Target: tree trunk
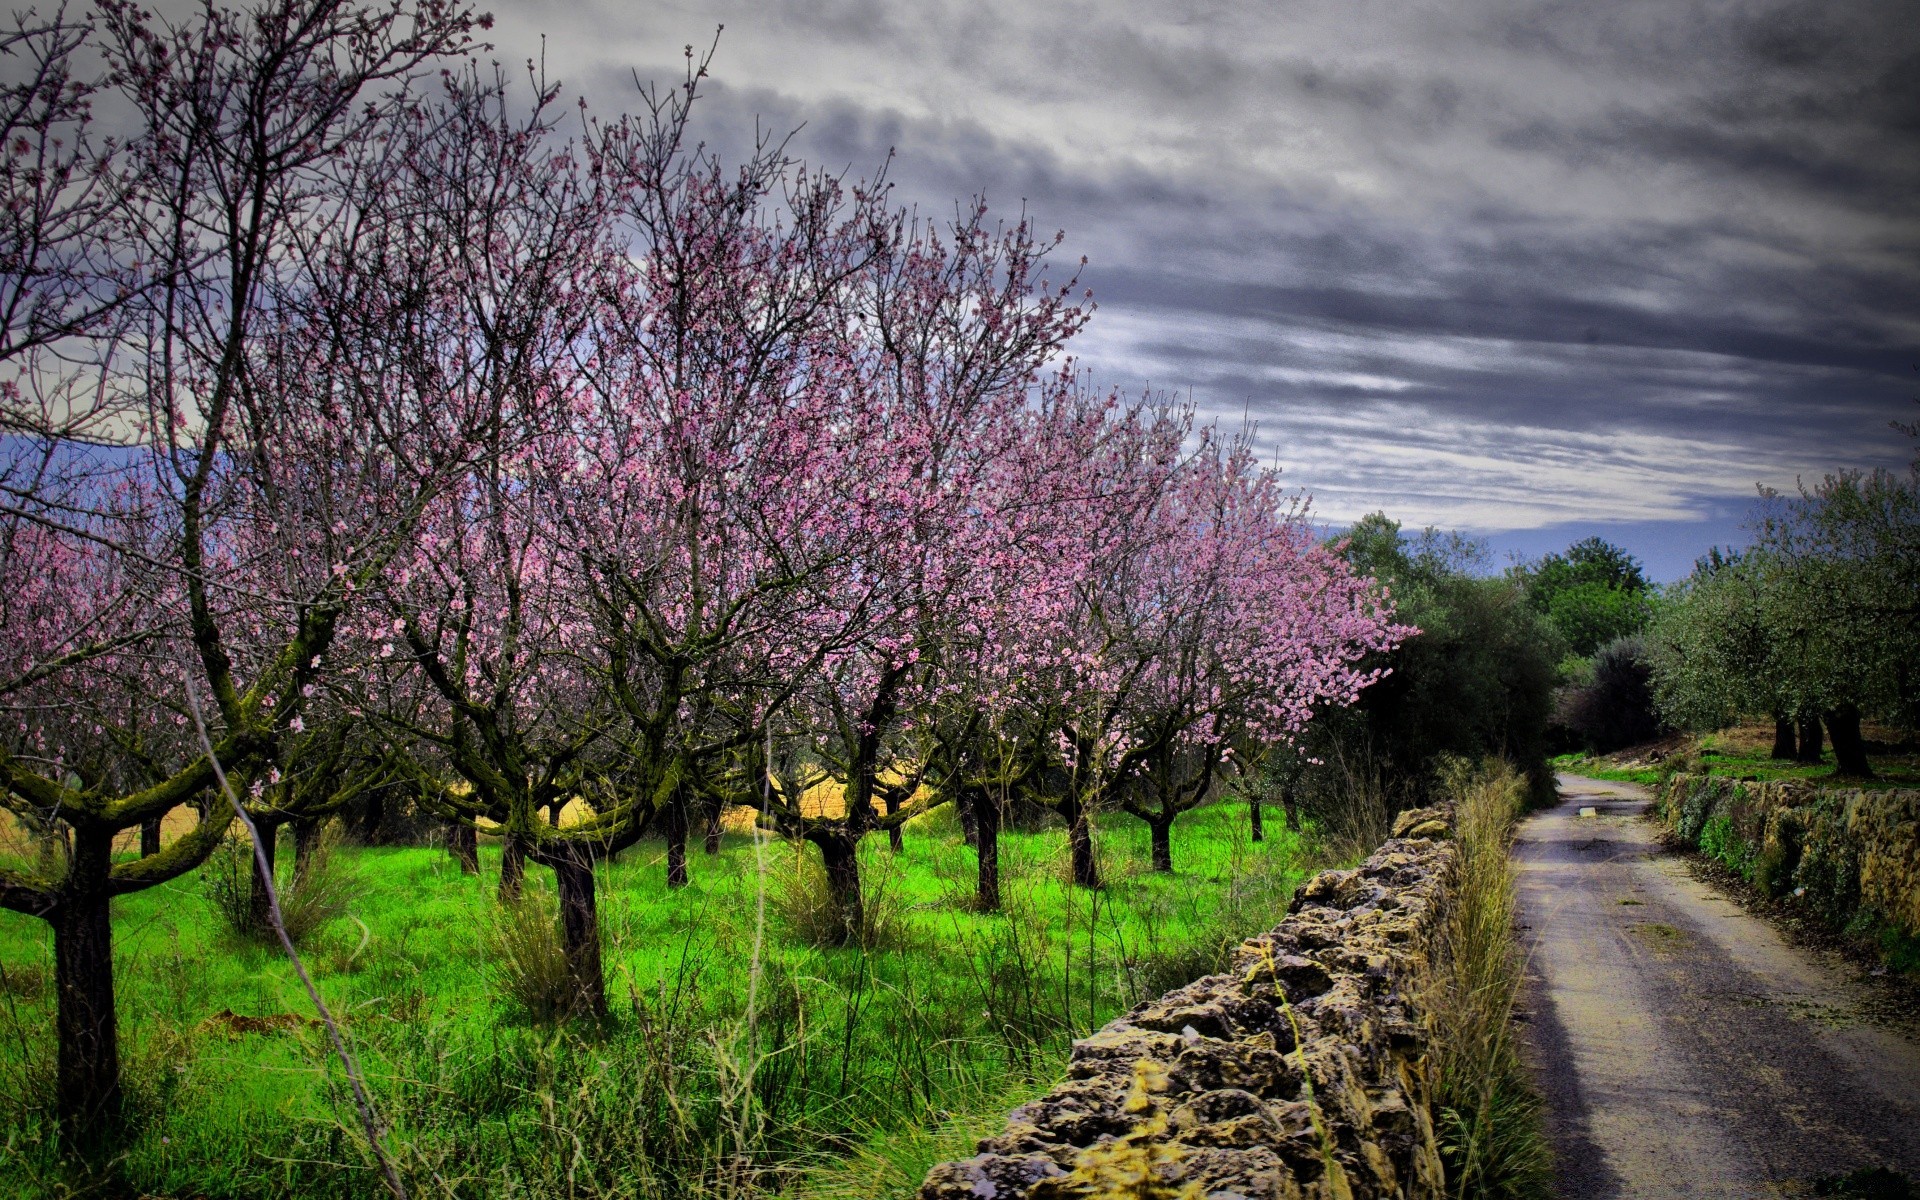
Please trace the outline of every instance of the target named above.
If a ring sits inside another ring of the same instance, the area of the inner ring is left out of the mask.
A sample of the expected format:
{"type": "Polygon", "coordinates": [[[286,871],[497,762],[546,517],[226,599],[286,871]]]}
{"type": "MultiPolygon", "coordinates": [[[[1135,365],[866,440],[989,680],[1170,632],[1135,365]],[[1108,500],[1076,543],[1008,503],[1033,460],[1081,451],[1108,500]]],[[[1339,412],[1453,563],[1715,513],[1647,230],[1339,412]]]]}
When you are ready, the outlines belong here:
{"type": "Polygon", "coordinates": [[[563,938],[573,993],[567,1006],[570,1015],[603,1018],[608,1015],[598,927],[594,874],[591,857],[583,848],[567,843],[559,844],[545,863],[554,871],[563,938]]]}
{"type": "Polygon", "coordinates": [[[449,838],[449,851],[458,863],[463,874],[478,874],[479,870],[477,847],[477,832],[474,826],[465,822],[458,822],[451,827],[449,838]]]}
{"type": "MultiPolygon", "coordinates": [[[[888,828],[889,844],[891,852],[897,854],[902,852],[904,848],[902,828],[898,825],[893,825],[888,828]]],[[[884,798],[885,811],[889,817],[896,815],[900,807],[900,799],[890,791],[884,798]]]]}
{"type": "Polygon", "coordinates": [[[1280,798],[1285,820],[1286,829],[1290,832],[1298,832],[1300,827],[1297,796],[1291,784],[1282,786],[1280,793],[1280,798]]]}
{"type": "Polygon", "coordinates": [[[978,823],[975,807],[975,800],[970,794],[964,793],[955,800],[965,845],[978,848],[978,823]]]}
{"type": "Polygon", "coordinates": [[[122,1096],[118,1060],[108,876],[111,866],[111,832],[76,829],[69,880],[78,886],[61,896],[49,918],[54,930],[57,1052],[56,1107],[63,1139],[71,1150],[92,1151],[117,1128],[122,1096]]]}
{"type": "Polygon", "coordinates": [[[1170,832],[1173,818],[1170,814],[1163,820],[1149,823],[1151,839],[1152,869],[1157,872],[1172,873],[1171,846],[1170,832]]]}
{"type": "Polygon", "coordinates": [[[663,815],[663,829],[667,845],[666,868],[666,886],[670,889],[682,888],[688,885],[688,872],[686,854],[690,820],[686,797],[676,792],[669,800],[663,815]]]}
{"type": "Polygon", "coordinates": [[[1803,714],[1798,719],[1798,743],[1795,761],[1806,763],[1820,763],[1824,738],[1819,714],[1803,714]]]}
{"type": "Polygon", "coordinates": [[[1264,841],[1262,809],[1262,803],[1257,796],[1249,797],[1250,837],[1250,841],[1257,843],[1264,841]]]}
{"type": "Polygon", "coordinates": [[[1062,814],[1068,818],[1070,851],[1073,883],[1078,886],[1091,889],[1100,887],[1097,862],[1095,855],[1091,817],[1086,806],[1075,800],[1069,800],[1066,806],[1068,810],[1062,814]]]}
{"type": "Polygon", "coordinates": [[[293,878],[297,885],[305,876],[312,863],[324,826],[324,820],[296,820],[291,823],[294,852],[293,878]]]}
{"type": "Polygon", "coordinates": [[[1770,757],[1775,760],[1790,760],[1796,757],[1796,737],[1793,723],[1786,715],[1775,715],[1774,720],[1774,740],[1770,757]]]}
{"type": "Polygon", "coordinates": [[[525,872],[526,844],[520,836],[508,831],[504,837],[502,847],[501,871],[497,894],[500,903],[511,903],[518,900],[522,893],[525,872]]]}
{"type": "Polygon", "coordinates": [[[273,932],[271,913],[271,889],[277,856],[278,824],[256,818],[255,823],[265,861],[265,873],[263,877],[260,856],[253,853],[249,844],[248,861],[252,864],[248,914],[248,928],[256,934],[270,936],[273,932]]]}
{"type": "Polygon", "coordinates": [[[385,802],[382,788],[376,788],[367,793],[365,804],[361,819],[361,840],[365,845],[378,845],[385,814],[385,802]]]}
{"type": "Polygon", "coordinates": [[[1826,714],[1825,719],[1835,756],[1837,772],[1842,775],[1871,778],[1872,774],[1860,728],[1860,711],[1852,704],[1843,704],[1826,714]]]}
{"type": "Polygon", "coordinates": [[[845,832],[834,831],[810,835],[810,839],[820,850],[827,880],[830,897],[838,912],[840,923],[838,945],[860,944],[865,932],[863,905],[857,855],[857,839],[845,832]]]}
{"type": "Polygon", "coordinates": [[[711,857],[719,854],[722,846],[723,824],[723,811],[720,802],[713,802],[707,806],[704,836],[704,852],[711,857]]]}
{"type": "Polygon", "coordinates": [[[146,858],[159,853],[162,848],[161,837],[163,817],[155,817],[141,823],[140,829],[140,856],[146,858]]]}
{"type": "Polygon", "coordinates": [[[1000,815],[997,803],[992,798],[982,797],[968,802],[968,809],[974,813],[975,844],[978,858],[977,908],[981,911],[998,911],[1001,906],[1000,874],[997,842],[1000,824],[1000,815]]]}

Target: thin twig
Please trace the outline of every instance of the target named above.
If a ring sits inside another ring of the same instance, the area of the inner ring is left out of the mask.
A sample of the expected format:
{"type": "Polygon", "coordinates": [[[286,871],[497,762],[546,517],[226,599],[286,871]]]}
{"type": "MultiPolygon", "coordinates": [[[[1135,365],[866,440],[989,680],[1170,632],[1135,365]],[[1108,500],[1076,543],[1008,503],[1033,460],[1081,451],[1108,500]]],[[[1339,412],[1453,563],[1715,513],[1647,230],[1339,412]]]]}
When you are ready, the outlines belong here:
{"type": "Polygon", "coordinates": [[[363,1130],[390,1192],[399,1200],[408,1200],[408,1194],[383,1145],[385,1131],[374,1109],[358,1065],[341,1030],[306,969],[286,929],[272,871],[259,830],[239,800],[215,754],[207,732],[191,673],[186,676],[186,693],[196,733],[223,793],[250,836],[259,882],[266,888],[269,904],[269,917],[284,951],[326,1027],[334,1049],[345,1069],[363,1130]]]}

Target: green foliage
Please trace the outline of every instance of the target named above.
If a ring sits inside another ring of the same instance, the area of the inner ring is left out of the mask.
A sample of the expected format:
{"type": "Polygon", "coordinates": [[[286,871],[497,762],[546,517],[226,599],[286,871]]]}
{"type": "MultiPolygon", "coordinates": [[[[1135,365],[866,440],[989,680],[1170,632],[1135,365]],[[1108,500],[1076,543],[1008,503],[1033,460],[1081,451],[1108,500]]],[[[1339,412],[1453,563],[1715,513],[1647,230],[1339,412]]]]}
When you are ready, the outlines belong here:
{"type": "Polygon", "coordinates": [[[1735,829],[1731,817],[1725,814],[1717,814],[1706,820],[1700,830],[1698,845],[1702,853],[1721,862],[1745,877],[1750,877],[1754,871],[1755,850],[1743,840],[1735,829]]]}
{"type": "MultiPolygon", "coordinates": [[[[1146,829],[1129,820],[1101,829],[1109,886],[1094,894],[1059,883],[1065,832],[1002,833],[1006,911],[983,915],[946,899],[975,863],[949,819],[911,822],[899,857],[878,837],[861,846],[862,873],[898,896],[896,950],[816,949],[791,933],[772,899],[792,849],[729,834],[720,856],[694,856],[689,887],[667,891],[658,848],[645,843],[599,871],[599,903],[614,1016],[606,1023],[542,1026],[522,998],[502,994],[500,926],[510,924],[551,958],[553,903],[537,867],[516,918],[502,914],[493,897],[499,851],[483,847],[481,876],[464,876],[441,850],[342,847],[342,865],[371,882],[349,894],[348,917],[315,931],[304,953],[318,985],[348,1025],[408,1181],[417,1195],[643,1198],[779,1195],[911,1196],[926,1168],[1004,1119],[1005,1109],[1052,1084],[1072,1039],[1219,960],[1224,948],[1278,921],[1304,873],[1308,844],[1272,821],[1266,844],[1248,844],[1244,804],[1217,804],[1182,819],[1179,875],[1152,873],[1146,829]]],[[[278,952],[229,936],[190,878],[116,901],[116,971],[128,1020],[121,1028],[131,1097],[126,1151],[96,1194],[331,1199],[371,1195],[353,1112],[303,993],[278,952]]],[[[51,946],[44,922],[6,913],[0,925],[0,1195],[64,1197],[82,1185],[59,1161],[47,1107],[53,1068],[51,946]]]]}
{"type": "Polygon", "coordinates": [[[1629,591],[1590,581],[1566,588],[1551,596],[1545,614],[1577,655],[1591,655],[1609,643],[1628,637],[1646,627],[1654,608],[1644,592],[1629,591]]]}
{"type": "Polygon", "coordinates": [[[1630,554],[1599,538],[1592,537],[1576,543],[1563,553],[1550,554],[1516,573],[1524,587],[1528,604],[1551,623],[1578,657],[1590,656],[1607,643],[1643,630],[1652,614],[1651,594],[1639,564],[1630,554]]]}
{"type": "Polygon", "coordinates": [[[1530,605],[1521,581],[1474,574],[1485,566],[1486,550],[1476,542],[1430,529],[1419,535],[1403,536],[1398,523],[1377,512],[1359,522],[1348,532],[1347,558],[1390,588],[1401,620],[1422,630],[1379,663],[1392,672],[1366,690],[1352,710],[1324,714],[1311,738],[1308,756],[1327,760],[1332,743],[1345,747],[1349,758],[1370,758],[1388,779],[1425,780],[1440,756],[1504,756],[1528,771],[1535,787],[1548,782],[1544,766],[1553,689],[1567,645],[1543,614],[1530,605]]]}
{"type": "Polygon", "coordinates": [[[1841,472],[1792,497],[1768,492],[1755,519],[1755,545],[1742,554],[1703,557],[1689,580],[1675,590],[1650,629],[1656,699],[1671,721],[1692,729],[1721,728],[1745,713],[1765,717],[1852,711],[1912,728],[1920,722],[1920,533],[1920,466],[1907,472],[1841,472]]]}
{"type": "Polygon", "coordinates": [[[1622,637],[1604,646],[1593,656],[1587,680],[1563,688],[1556,703],[1559,721],[1581,737],[1590,753],[1607,753],[1653,740],[1666,731],[1653,697],[1648,650],[1638,637],[1622,637]]]}

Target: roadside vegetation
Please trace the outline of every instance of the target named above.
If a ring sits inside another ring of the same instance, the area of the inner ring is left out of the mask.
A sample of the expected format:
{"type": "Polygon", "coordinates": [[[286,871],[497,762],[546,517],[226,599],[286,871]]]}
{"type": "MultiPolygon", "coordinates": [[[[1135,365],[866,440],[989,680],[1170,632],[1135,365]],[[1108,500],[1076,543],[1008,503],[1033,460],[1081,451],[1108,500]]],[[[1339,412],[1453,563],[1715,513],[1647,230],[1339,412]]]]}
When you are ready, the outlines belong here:
{"type": "Polygon", "coordinates": [[[1542,1103],[1527,1074],[1515,1018],[1526,970],[1516,932],[1516,887],[1507,854],[1514,824],[1528,803],[1526,779],[1500,761],[1474,766],[1457,759],[1442,768],[1442,788],[1454,799],[1459,865],[1454,904],[1439,941],[1435,993],[1430,997],[1436,1058],[1434,1100],[1450,1194],[1463,1200],[1528,1200],[1550,1196],[1552,1162],[1544,1131],[1542,1103]]]}

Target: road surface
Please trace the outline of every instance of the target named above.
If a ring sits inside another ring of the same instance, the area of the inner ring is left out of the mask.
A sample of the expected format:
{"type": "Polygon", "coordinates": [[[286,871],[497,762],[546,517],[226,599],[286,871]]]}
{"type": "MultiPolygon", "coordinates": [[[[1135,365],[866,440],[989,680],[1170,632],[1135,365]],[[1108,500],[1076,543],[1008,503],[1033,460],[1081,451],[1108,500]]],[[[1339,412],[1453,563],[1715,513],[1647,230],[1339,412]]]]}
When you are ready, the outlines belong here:
{"type": "Polygon", "coordinates": [[[1835,956],[1790,946],[1772,927],[1691,874],[1683,859],[1662,849],[1643,788],[1561,775],[1561,803],[1524,821],[1515,844],[1523,943],[1529,955],[1528,1048],[1547,1106],[1560,1196],[1574,1198],[1728,1197],[1739,1200],[1811,1194],[1816,1181],[1871,1168],[1894,1170],[1920,1182],[1920,1036],[1906,1013],[1887,1013],[1858,974],[1835,956]]]}

